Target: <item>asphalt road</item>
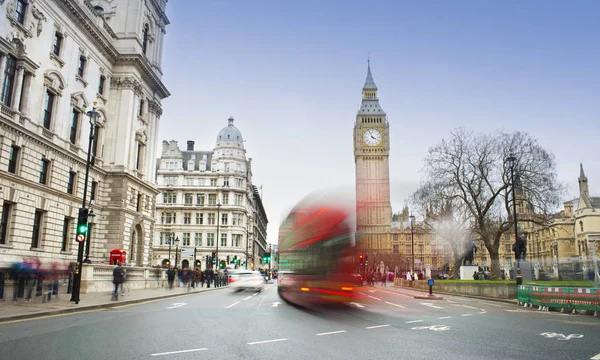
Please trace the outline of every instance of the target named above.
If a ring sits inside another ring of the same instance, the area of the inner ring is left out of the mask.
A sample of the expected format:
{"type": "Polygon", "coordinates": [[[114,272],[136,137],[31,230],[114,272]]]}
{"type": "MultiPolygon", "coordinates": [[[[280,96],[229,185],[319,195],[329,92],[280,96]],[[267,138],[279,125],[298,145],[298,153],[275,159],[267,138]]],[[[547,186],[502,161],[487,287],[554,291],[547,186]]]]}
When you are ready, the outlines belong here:
{"type": "Polygon", "coordinates": [[[600,353],[600,319],[589,316],[572,315],[526,309],[510,304],[451,296],[435,301],[413,299],[415,293],[405,290],[392,291],[384,288],[363,288],[367,299],[346,307],[330,307],[309,310],[288,305],[278,297],[275,284],[270,284],[260,293],[232,293],[228,287],[215,291],[109,309],[4,323],[0,323],[0,359],[84,359],[88,360],[125,359],[198,359],[211,358],[254,359],[484,359],[591,359],[600,353]]]}

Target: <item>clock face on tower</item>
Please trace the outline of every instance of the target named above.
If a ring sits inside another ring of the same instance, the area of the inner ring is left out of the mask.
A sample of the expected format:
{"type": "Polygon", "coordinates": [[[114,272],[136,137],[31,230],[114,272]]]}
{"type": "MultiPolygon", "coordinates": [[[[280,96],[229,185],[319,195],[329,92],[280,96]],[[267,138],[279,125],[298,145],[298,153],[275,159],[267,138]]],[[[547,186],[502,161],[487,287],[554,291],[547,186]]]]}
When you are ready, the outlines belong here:
{"type": "Polygon", "coordinates": [[[381,141],[381,134],[378,130],[374,129],[369,129],[365,131],[364,136],[363,138],[365,143],[369,146],[374,146],[378,145],[381,141]]]}

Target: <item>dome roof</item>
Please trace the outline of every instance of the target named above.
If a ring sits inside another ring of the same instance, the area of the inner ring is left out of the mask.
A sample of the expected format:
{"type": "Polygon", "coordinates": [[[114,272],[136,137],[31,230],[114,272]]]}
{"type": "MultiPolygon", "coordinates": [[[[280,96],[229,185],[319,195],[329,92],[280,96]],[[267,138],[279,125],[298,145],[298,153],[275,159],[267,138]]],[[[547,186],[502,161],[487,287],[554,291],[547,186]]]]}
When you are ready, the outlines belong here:
{"type": "Polygon", "coordinates": [[[217,145],[224,142],[230,142],[241,144],[243,147],[243,140],[241,132],[233,125],[234,121],[233,117],[228,118],[228,126],[224,127],[219,133],[217,137],[217,145]]]}

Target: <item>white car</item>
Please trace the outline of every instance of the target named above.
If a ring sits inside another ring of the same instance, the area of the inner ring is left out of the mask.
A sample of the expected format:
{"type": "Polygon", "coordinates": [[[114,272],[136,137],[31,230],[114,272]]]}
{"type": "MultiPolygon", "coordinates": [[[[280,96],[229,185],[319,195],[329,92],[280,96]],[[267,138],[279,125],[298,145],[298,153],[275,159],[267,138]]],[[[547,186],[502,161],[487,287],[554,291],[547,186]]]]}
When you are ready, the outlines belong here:
{"type": "Polygon", "coordinates": [[[253,290],[254,291],[262,291],[265,282],[264,278],[259,271],[245,270],[239,270],[241,271],[229,272],[229,286],[235,291],[253,290]]]}

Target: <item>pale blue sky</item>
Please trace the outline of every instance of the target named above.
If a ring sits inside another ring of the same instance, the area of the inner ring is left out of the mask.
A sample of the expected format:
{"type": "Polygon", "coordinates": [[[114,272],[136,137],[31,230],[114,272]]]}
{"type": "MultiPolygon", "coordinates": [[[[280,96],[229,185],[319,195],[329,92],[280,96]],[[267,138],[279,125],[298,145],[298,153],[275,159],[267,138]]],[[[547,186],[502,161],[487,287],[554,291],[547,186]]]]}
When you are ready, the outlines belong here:
{"type": "Polygon", "coordinates": [[[246,140],[247,156],[253,158],[254,183],[264,186],[264,204],[269,218],[268,241],[276,242],[280,217],[304,195],[322,187],[354,187],[352,130],[366,74],[367,56],[371,58],[372,73],[379,90],[380,102],[390,121],[391,137],[390,173],[393,210],[398,211],[421,180],[420,168],[427,150],[449,134],[451,129],[461,126],[478,131],[490,131],[495,129],[527,131],[557,156],[559,178],[568,184],[571,196],[577,195],[578,164],[583,161],[592,193],[600,194],[600,39],[600,1],[344,1],[340,0],[202,1],[169,1],[167,11],[169,19],[163,61],[164,81],[173,96],[164,101],[159,140],[177,140],[182,148],[187,140],[195,140],[197,149],[211,149],[220,130],[231,115],[246,140]]]}

